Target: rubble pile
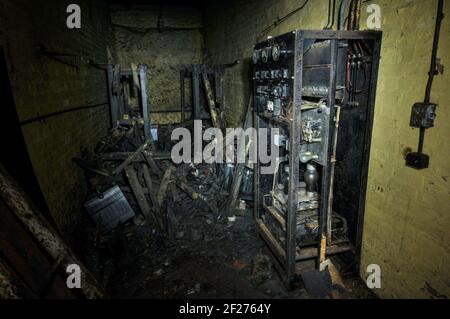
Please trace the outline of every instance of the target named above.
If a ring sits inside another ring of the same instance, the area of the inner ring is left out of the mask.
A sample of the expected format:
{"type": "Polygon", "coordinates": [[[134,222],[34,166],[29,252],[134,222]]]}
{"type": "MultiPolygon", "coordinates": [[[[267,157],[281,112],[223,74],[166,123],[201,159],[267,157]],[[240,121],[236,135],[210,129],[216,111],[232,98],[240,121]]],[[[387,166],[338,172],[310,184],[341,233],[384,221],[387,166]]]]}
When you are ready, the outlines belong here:
{"type": "MultiPolygon", "coordinates": [[[[225,213],[228,199],[229,175],[221,164],[174,164],[170,157],[170,141],[165,140],[156,142],[143,139],[140,121],[129,121],[111,130],[109,134],[100,140],[93,154],[88,154],[73,160],[85,171],[89,194],[85,207],[96,227],[95,252],[92,251],[99,274],[104,284],[120,295],[120,291],[128,291],[128,295],[121,297],[148,297],[167,296],[171,297],[234,296],[242,293],[244,297],[265,296],[251,285],[259,286],[273,277],[271,264],[266,255],[262,253],[263,245],[257,234],[250,209],[236,210],[230,217],[225,213]],[[121,280],[112,282],[113,273],[119,273],[121,280]],[[237,292],[233,285],[248,287],[237,292]],[[218,282],[217,273],[223,274],[222,282],[218,282]],[[221,287],[227,291],[217,291],[217,287],[221,287]]],[[[160,127],[159,136],[171,136],[160,127]]]]}

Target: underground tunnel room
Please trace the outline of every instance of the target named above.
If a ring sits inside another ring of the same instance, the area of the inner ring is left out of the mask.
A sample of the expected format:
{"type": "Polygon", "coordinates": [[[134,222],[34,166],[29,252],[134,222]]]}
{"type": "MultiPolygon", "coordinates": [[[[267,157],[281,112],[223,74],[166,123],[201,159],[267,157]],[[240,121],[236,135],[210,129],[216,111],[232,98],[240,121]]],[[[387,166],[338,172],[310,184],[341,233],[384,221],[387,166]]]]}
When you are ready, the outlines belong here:
{"type": "Polygon", "coordinates": [[[62,300],[113,299],[174,301],[170,311],[200,318],[237,314],[265,317],[276,314],[277,300],[298,306],[311,299],[326,303],[328,299],[362,300],[401,299],[447,299],[450,295],[450,0],[293,0],[167,1],[79,0],[0,0],[1,143],[0,181],[0,303],[12,303],[11,299],[55,299],[62,300]]]}

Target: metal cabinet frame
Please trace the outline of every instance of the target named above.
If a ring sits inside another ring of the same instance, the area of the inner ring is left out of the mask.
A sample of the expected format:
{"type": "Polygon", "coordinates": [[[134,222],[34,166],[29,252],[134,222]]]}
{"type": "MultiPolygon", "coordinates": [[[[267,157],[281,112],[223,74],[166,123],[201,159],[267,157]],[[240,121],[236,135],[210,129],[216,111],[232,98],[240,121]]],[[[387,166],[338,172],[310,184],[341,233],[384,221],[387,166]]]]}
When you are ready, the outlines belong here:
{"type": "MultiPolygon", "coordinates": [[[[295,69],[293,107],[293,120],[290,126],[290,147],[289,151],[291,155],[289,159],[290,174],[288,196],[288,209],[285,228],[286,232],[286,243],[285,248],[274,236],[261,218],[261,212],[264,208],[260,197],[260,162],[256,163],[254,177],[254,216],[259,233],[268,245],[274,258],[274,263],[286,284],[291,284],[296,277],[296,263],[308,259],[318,258],[320,251],[320,245],[316,248],[298,249],[296,242],[296,222],[299,180],[300,144],[298,142],[301,138],[301,114],[303,59],[303,49],[305,40],[311,39],[330,40],[331,44],[332,59],[330,69],[331,75],[328,87],[328,105],[330,109],[330,117],[329,133],[330,141],[334,133],[334,129],[336,82],[336,72],[337,50],[339,40],[373,40],[373,47],[372,56],[377,57],[372,60],[371,69],[370,88],[367,107],[367,120],[365,130],[363,161],[361,179],[361,184],[357,228],[357,239],[355,247],[326,246],[326,256],[350,250],[354,252],[356,264],[359,265],[360,259],[363,224],[369,160],[377,79],[382,34],[378,31],[367,31],[295,30],[295,69]]],[[[331,206],[329,202],[329,196],[332,185],[330,184],[331,150],[332,143],[328,143],[327,163],[322,172],[321,198],[319,214],[319,234],[323,234],[326,229],[327,216],[331,213],[331,206]]],[[[255,111],[254,124],[255,129],[260,129],[262,120],[255,111]]]]}

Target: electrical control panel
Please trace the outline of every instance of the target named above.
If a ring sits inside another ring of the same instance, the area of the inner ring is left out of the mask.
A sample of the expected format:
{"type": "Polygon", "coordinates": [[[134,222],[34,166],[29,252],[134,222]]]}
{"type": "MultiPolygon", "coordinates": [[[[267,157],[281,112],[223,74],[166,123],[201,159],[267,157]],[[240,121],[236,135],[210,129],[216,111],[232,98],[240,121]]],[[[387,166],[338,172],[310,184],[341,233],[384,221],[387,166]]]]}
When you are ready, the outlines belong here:
{"type": "Polygon", "coordinates": [[[294,61],[293,48],[293,42],[296,37],[292,34],[287,35],[255,45],[253,54],[255,89],[256,93],[255,98],[255,108],[262,113],[266,112],[275,116],[286,115],[289,105],[292,101],[293,77],[293,65],[294,61]]]}
{"type": "Polygon", "coordinates": [[[305,252],[314,250],[325,242],[327,246],[344,251],[350,251],[357,245],[359,233],[358,223],[361,213],[360,201],[365,191],[362,176],[367,173],[367,155],[373,111],[381,32],[296,30],[258,43],[254,47],[253,56],[254,114],[256,128],[278,129],[274,143],[280,150],[273,174],[261,174],[259,164],[255,165],[254,200],[255,217],[259,231],[273,252],[280,269],[286,270],[288,278],[292,276],[296,261],[319,256],[319,251],[314,254],[305,252]]]}

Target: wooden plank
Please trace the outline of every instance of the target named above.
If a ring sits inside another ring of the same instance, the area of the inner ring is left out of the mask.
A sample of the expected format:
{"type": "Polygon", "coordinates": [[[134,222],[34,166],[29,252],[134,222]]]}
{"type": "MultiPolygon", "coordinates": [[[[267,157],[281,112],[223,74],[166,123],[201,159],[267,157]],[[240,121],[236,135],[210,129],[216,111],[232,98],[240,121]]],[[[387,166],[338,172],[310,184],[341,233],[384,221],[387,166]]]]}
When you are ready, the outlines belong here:
{"type": "Polygon", "coordinates": [[[175,201],[173,202],[180,202],[181,200],[180,195],[179,197],[178,189],[175,184],[171,183],[170,186],[170,188],[173,200],[175,201]]]}
{"type": "Polygon", "coordinates": [[[151,176],[148,168],[145,164],[142,168],[143,172],[143,175],[147,188],[148,193],[152,202],[153,208],[153,214],[158,223],[160,229],[165,229],[165,225],[163,215],[163,208],[162,204],[158,202],[158,197],[152,183],[151,176]]]}
{"type": "Polygon", "coordinates": [[[159,178],[162,178],[163,174],[161,169],[151,154],[152,153],[144,149],[142,152],[142,154],[155,175],[156,174],[159,178]]]}
{"type": "Polygon", "coordinates": [[[0,258],[0,299],[37,299],[39,296],[29,289],[19,276],[7,265],[7,263],[0,258]]]}
{"type": "MultiPolygon", "coordinates": [[[[318,257],[319,252],[316,246],[312,247],[309,247],[300,249],[300,251],[296,253],[296,261],[300,261],[304,260],[311,259],[318,257]]],[[[352,251],[352,247],[349,245],[330,245],[332,246],[327,246],[325,251],[325,255],[331,255],[345,252],[350,251],[352,251]]]]}
{"type": "Polygon", "coordinates": [[[198,199],[202,201],[210,208],[212,212],[216,213],[219,211],[215,202],[207,199],[204,195],[197,192],[184,181],[180,178],[175,177],[175,181],[177,186],[189,196],[194,200],[198,199]]]}
{"type": "MultiPolygon", "coordinates": [[[[97,157],[102,160],[112,161],[125,160],[131,155],[134,153],[132,152],[110,152],[106,153],[101,153],[97,154],[97,157]]],[[[170,153],[168,152],[155,152],[147,151],[145,152],[149,154],[153,157],[152,158],[157,160],[170,159],[171,157],[170,153]]],[[[147,160],[143,157],[136,157],[133,162],[141,161],[145,161],[147,160]]]]}
{"type": "Polygon", "coordinates": [[[142,168],[143,172],[143,176],[147,187],[147,193],[148,193],[151,200],[152,204],[155,208],[155,209],[159,211],[160,207],[160,206],[157,200],[157,196],[154,188],[153,185],[150,173],[148,167],[145,165],[143,165],[142,168]]]}
{"type": "MultiPolygon", "coordinates": [[[[241,185],[243,173],[244,173],[245,163],[237,163],[235,167],[230,194],[227,201],[225,212],[225,216],[229,216],[236,207],[236,203],[239,197],[239,193],[241,185]]],[[[251,104],[253,99],[251,94],[249,99],[249,103],[248,103],[246,115],[243,127],[244,127],[244,131],[251,126],[252,120],[252,113],[251,104]]],[[[248,153],[251,142],[251,137],[245,144],[245,159],[248,153]]],[[[241,134],[240,139],[245,138],[245,134],[241,134]]]]}
{"type": "MultiPolygon", "coordinates": [[[[135,197],[139,207],[143,215],[149,223],[152,218],[150,210],[150,207],[145,196],[142,188],[138,180],[137,174],[135,170],[130,166],[125,169],[125,173],[127,178],[129,182],[133,193],[135,197]]],[[[158,220],[155,217],[156,221],[158,220]]]]}
{"type": "Polygon", "coordinates": [[[161,181],[161,182],[157,197],[157,204],[161,206],[167,194],[167,190],[169,185],[173,169],[174,168],[171,167],[167,168],[161,181]]]}
{"type": "Polygon", "coordinates": [[[283,230],[286,230],[286,221],[285,219],[278,211],[274,206],[266,206],[264,205],[265,210],[272,216],[277,223],[281,226],[283,230]]]}
{"type": "Polygon", "coordinates": [[[50,272],[52,261],[48,259],[46,255],[27,231],[20,222],[2,201],[0,201],[0,253],[8,263],[19,274],[21,278],[37,297],[64,298],[75,298],[70,289],[68,289],[65,283],[65,278],[58,275],[49,285],[46,276],[50,272]],[[30,260],[33,260],[33,267],[30,267],[30,260]],[[47,288],[45,292],[41,288],[45,286],[47,288]]]}
{"type": "Polygon", "coordinates": [[[279,242],[266,226],[260,219],[256,219],[256,224],[262,237],[264,238],[273,252],[275,254],[282,264],[282,265],[286,265],[286,253],[285,251],[279,242]]]}
{"type": "Polygon", "coordinates": [[[221,112],[225,109],[223,96],[224,73],[224,69],[223,66],[216,66],[214,69],[214,77],[215,97],[216,103],[217,103],[221,112]]]}
{"type": "Polygon", "coordinates": [[[61,256],[65,256],[60,268],[65,271],[67,266],[71,264],[78,264],[81,269],[81,292],[88,298],[104,298],[108,296],[99,285],[96,280],[88,270],[65,243],[61,237],[41,218],[42,214],[34,208],[35,206],[28,200],[23,191],[0,164],[0,195],[8,207],[23,224],[36,240],[39,244],[48,254],[53,260],[57,260],[61,256]]]}
{"type": "Polygon", "coordinates": [[[196,120],[201,119],[201,114],[200,93],[200,66],[198,65],[194,65],[192,69],[192,80],[193,102],[193,119],[196,120]]]}
{"type": "Polygon", "coordinates": [[[120,115],[120,110],[118,100],[118,95],[113,92],[114,71],[115,66],[112,64],[108,64],[107,67],[107,79],[108,93],[110,102],[110,106],[111,126],[113,128],[117,126],[117,123],[121,116],[120,115]]]}
{"type": "Polygon", "coordinates": [[[122,172],[129,164],[133,162],[136,158],[140,156],[142,151],[144,150],[150,145],[151,141],[149,140],[148,139],[145,143],[140,146],[137,150],[127,157],[127,159],[122,163],[118,166],[117,166],[113,172],[113,175],[115,175],[122,172]]]}
{"type": "Polygon", "coordinates": [[[202,78],[204,86],[208,104],[210,112],[212,123],[215,128],[221,128],[221,124],[219,118],[219,116],[215,103],[214,95],[211,86],[206,69],[202,66],[202,78]]]}
{"type": "Polygon", "coordinates": [[[179,122],[183,122],[185,119],[184,110],[185,112],[185,70],[181,70],[180,73],[180,105],[181,117],[181,121],[179,122]]]}

